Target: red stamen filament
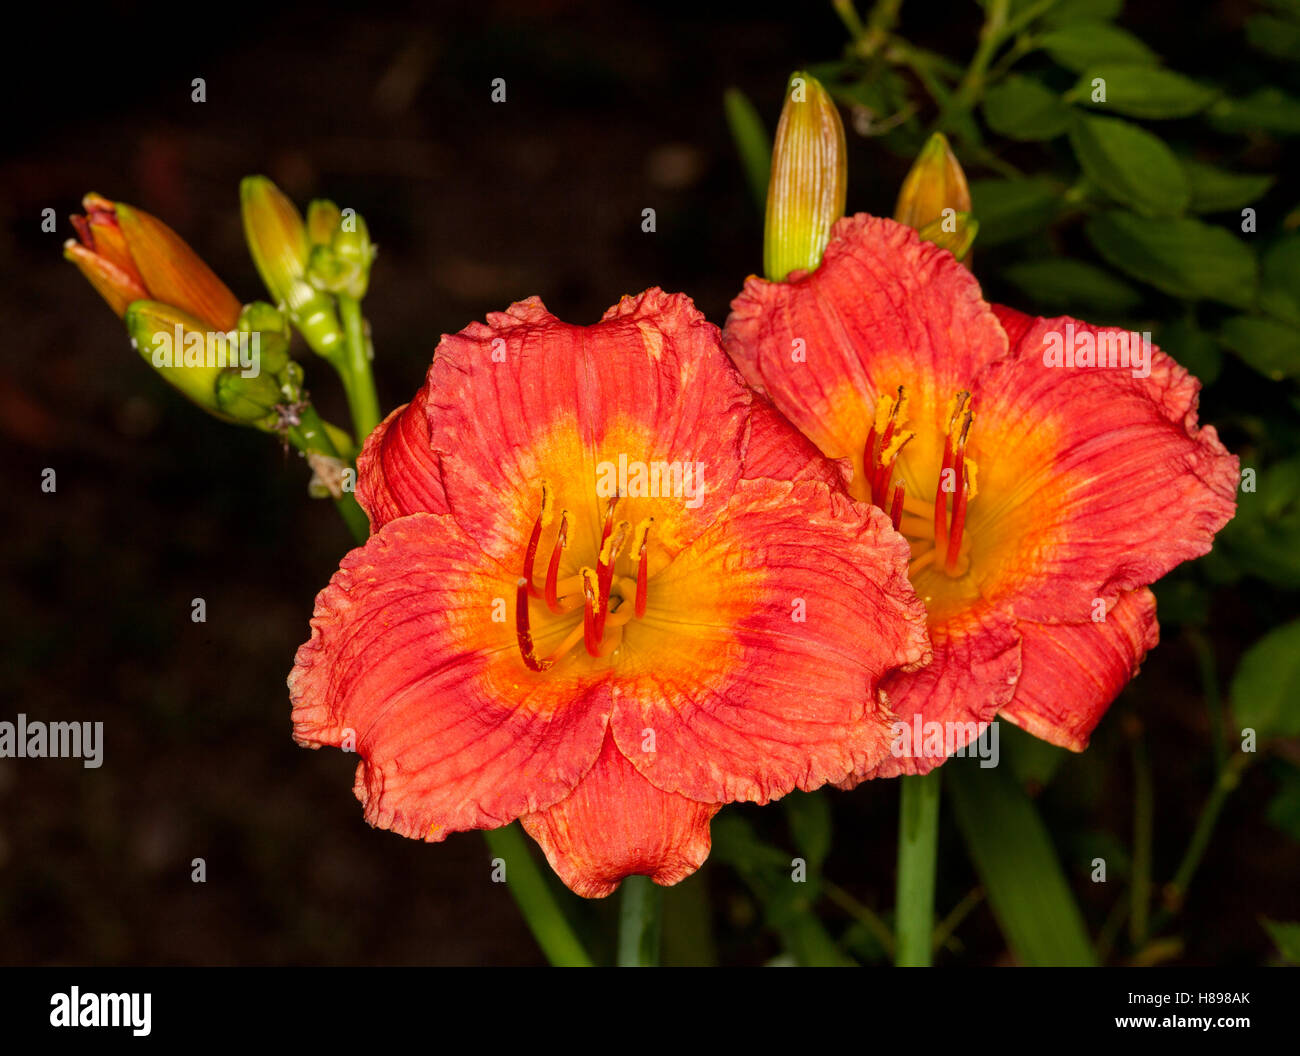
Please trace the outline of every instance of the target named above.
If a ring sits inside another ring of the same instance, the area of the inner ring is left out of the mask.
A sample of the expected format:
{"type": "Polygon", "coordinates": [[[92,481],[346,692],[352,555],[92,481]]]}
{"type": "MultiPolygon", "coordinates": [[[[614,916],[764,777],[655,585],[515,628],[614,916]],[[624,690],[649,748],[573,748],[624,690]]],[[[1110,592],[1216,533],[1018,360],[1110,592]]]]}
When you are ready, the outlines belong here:
{"type": "Polygon", "coordinates": [[[897,532],[900,528],[903,511],[905,492],[904,484],[900,480],[893,488],[890,515],[893,526],[897,532]]]}
{"type": "Polygon", "coordinates": [[[568,547],[567,538],[569,518],[569,510],[562,510],[557,538],[551,556],[548,567],[545,585],[545,600],[550,611],[557,614],[563,611],[557,596],[558,575],[562,552],[568,547]]]}
{"type": "Polygon", "coordinates": [[[536,556],[544,526],[550,519],[550,488],[548,482],[542,481],[542,499],[541,508],[533,526],[526,551],[523,572],[526,582],[528,595],[539,599],[542,595],[534,585],[533,572],[536,556]]]}
{"type": "Polygon", "coordinates": [[[596,624],[596,635],[598,640],[603,639],[605,624],[609,609],[610,591],[617,557],[631,530],[631,524],[621,520],[602,546],[598,561],[597,574],[598,595],[600,604],[596,624]]]}
{"type": "Polygon", "coordinates": [[[529,588],[527,578],[521,577],[517,584],[516,611],[516,633],[521,655],[527,667],[534,672],[544,671],[553,665],[554,659],[542,659],[537,657],[531,633],[528,608],[529,602],[529,588]]]}
{"type": "Polygon", "coordinates": [[[954,496],[953,512],[946,555],[945,567],[950,573],[956,569],[960,552],[966,515],[969,478],[964,459],[962,461],[957,481],[957,489],[954,496]]]}
{"type": "Polygon", "coordinates": [[[638,557],[638,567],[634,611],[636,618],[643,618],[646,608],[648,589],[648,542],[649,532],[653,522],[653,518],[648,518],[639,525],[636,535],[636,550],[638,557]]]}
{"type": "Polygon", "coordinates": [[[948,539],[947,523],[948,505],[948,496],[943,485],[953,464],[952,438],[950,434],[945,441],[945,448],[940,471],[938,488],[936,494],[934,512],[934,537],[936,550],[946,550],[948,539]]]}
{"type": "Polygon", "coordinates": [[[585,566],[581,571],[585,601],[584,614],[584,642],[587,652],[594,657],[599,656],[601,636],[596,633],[596,623],[600,606],[597,573],[585,566]]]}
{"type": "Polygon", "coordinates": [[[544,588],[540,593],[533,584],[533,570],[543,530],[550,521],[550,486],[543,481],[542,509],[532,529],[525,556],[524,575],[519,579],[516,602],[516,635],[521,656],[530,671],[545,672],[581,641],[591,657],[606,657],[619,645],[624,624],[645,614],[648,590],[648,534],[654,518],[648,518],[639,525],[634,535],[638,566],[636,581],[621,576],[618,599],[611,597],[618,557],[632,534],[630,521],[614,522],[614,511],[620,495],[609,501],[596,568],[582,567],[578,575],[560,578],[562,555],[569,545],[570,513],[562,509],[559,526],[547,570],[544,588]],[[561,617],[582,608],[584,616],[549,657],[538,656],[533,638],[528,606],[530,597],[544,599],[550,612],[561,617]],[[627,603],[635,589],[635,603],[627,603]],[[607,639],[606,629],[617,631],[607,639]]]}

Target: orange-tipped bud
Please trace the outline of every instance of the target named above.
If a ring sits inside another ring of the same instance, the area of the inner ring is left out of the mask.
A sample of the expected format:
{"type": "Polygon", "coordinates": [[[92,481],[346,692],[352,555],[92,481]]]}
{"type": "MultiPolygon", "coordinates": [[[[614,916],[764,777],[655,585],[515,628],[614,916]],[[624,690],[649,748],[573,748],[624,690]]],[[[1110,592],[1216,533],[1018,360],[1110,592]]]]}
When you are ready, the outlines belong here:
{"type": "Polygon", "coordinates": [[[794,270],[811,271],[818,267],[829,239],[831,227],[844,213],[847,183],[847,167],[845,137],[842,122],[833,100],[817,79],[800,70],[791,76],[774,142],[767,203],[764,249],[764,272],[771,281],[783,281],[794,270]]]}
{"type": "Polygon", "coordinates": [[[956,213],[969,213],[971,209],[971,198],[964,173],[945,136],[937,131],[929,138],[902,184],[893,219],[919,230],[941,218],[945,209],[951,209],[956,213]]]}
{"type": "Polygon", "coordinates": [[[132,301],[146,299],[168,304],[218,330],[233,329],[242,305],[205,263],[172,229],[145,211],[91,193],[82,200],[87,215],[71,217],[80,241],[68,240],[63,255],[77,266],[120,318],[132,301]]]}

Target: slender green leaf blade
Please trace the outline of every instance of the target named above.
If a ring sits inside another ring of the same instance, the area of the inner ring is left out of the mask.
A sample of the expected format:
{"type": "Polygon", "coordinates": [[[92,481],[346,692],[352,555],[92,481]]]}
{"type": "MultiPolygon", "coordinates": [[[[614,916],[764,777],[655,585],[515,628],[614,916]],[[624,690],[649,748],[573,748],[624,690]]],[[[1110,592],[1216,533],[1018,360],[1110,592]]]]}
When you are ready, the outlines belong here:
{"type": "Polygon", "coordinates": [[[765,210],[771,162],[772,148],[771,140],[756,109],[745,94],[736,88],[728,88],[724,96],[724,107],[729,128],[737,149],[751,194],[761,213],[765,210]]]}
{"type": "Polygon", "coordinates": [[[1271,937],[1279,952],[1286,961],[1293,965],[1300,965],[1300,923],[1294,922],[1276,922],[1261,917],[1261,922],[1271,937]]]}
{"type": "Polygon", "coordinates": [[[1004,768],[981,769],[970,760],[953,760],[944,765],[955,817],[998,923],[1016,960],[1026,966],[1095,966],[1097,962],[1083,920],[1046,829],[1032,802],[1004,768]]]}

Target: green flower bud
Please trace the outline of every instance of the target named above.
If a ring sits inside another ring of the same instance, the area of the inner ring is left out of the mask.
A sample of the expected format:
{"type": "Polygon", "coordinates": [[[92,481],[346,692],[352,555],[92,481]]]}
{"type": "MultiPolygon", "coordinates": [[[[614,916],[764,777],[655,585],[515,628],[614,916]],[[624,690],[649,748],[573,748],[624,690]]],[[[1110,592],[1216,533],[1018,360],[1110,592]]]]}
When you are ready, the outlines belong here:
{"type": "Polygon", "coordinates": [[[329,360],[345,348],[345,339],[332,299],[311,285],[306,274],[310,245],[306,228],[294,205],[264,176],[249,176],[241,182],[241,208],[247,242],[258,270],[267,288],[288,313],[291,320],[316,353],[329,360]]]}
{"type": "Polygon", "coordinates": [[[280,311],[266,302],[253,302],[243,307],[237,327],[240,333],[255,333],[259,335],[259,350],[261,371],[273,375],[278,375],[289,361],[289,322],[280,311]]]}
{"type": "Polygon", "coordinates": [[[376,251],[370,239],[367,225],[361,216],[349,210],[347,215],[342,216],[339,228],[333,239],[332,249],[339,260],[355,269],[354,277],[343,292],[356,299],[363,298],[367,290],[370,270],[376,251]]]}
{"type": "Polygon", "coordinates": [[[348,292],[349,287],[356,279],[358,270],[355,266],[340,259],[329,245],[320,244],[313,247],[309,259],[307,271],[309,281],[318,289],[333,293],[348,292]]]}
{"type": "Polygon", "coordinates": [[[958,261],[963,261],[974,243],[979,227],[978,221],[973,218],[969,212],[949,212],[949,216],[941,216],[920,228],[918,232],[920,237],[950,251],[958,261]]]}
{"type": "Polygon", "coordinates": [[[774,142],[767,203],[764,248],[764,271],[769,280],[782,283],[792,270],[812,271],[819,266],[834,223],[843,216],[846,198],[847,167],[844,129],[835,103],[817,79],[800,70],[791,76],[774,142]]]}
{"type": "Polygon", "coordinates": [[[265,372],[252,377],[244,377],[238,368],[228,368],[220,373],[216,381],[215,390],[216,401],[222,412],[232,419],[271,432],[277,425],[280,417],[276,407],[284,401],[280,385],[273,376],[265,372]]]}
{"type": "Polygon", "coordinates": [[[317,199],[309,203],[306,222],[309,240],[314,245],[330,245],[336,232],[341,228],[341,214],[339,209],[332,201],[317,199]]]}
{"type": "Polygon", "coordinates": [[[232,334],[210,330],[205,323],[173,306],[149,300],[136,300],[127,307],[123,318],[132,344],[146,361],[171,385],[204,410],[226,421],[236,421],[219,408],[215,391],[216,381],[222,370],[231,365],[231,357],[239,354],[232,347],[232,334]]]}

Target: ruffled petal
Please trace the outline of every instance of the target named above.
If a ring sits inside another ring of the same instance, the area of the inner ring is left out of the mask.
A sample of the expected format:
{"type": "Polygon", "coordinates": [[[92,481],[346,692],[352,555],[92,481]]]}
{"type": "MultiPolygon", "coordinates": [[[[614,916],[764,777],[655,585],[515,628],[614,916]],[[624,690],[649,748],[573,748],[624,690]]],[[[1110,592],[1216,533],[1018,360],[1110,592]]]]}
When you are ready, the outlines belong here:
{"type": "Polygon", "coordinates": [[[720,348],[717,328],[707,322],[685,295],[669,295],[655,289],[616,304],[594,327],[571,326],[555,318],[533,297],[441,341],[427,378],[429,442],[441,461],[449,505],[458,522],[490,553],[502,560],[515,561],[531,525],[515,511],[537,506],[543,478],[554,488],[556,507],[570,510],[584,531],[598,532],[605,512],[597,490],[610,468],[625,464],[692,466],[702,481],[699,497],[685,512],[680,497],[642,497],[638,516],[652,516],[681,535],[676,540],[659,537],[664,545],[685,546],[724,507],[739,476],[750,393],[720,348]]]}
{"type": "Polygon", "coordinates": [[[932,495],[936,483],[949,402],[985,365],[1007,354],[1007,339],[970,272],[945,251],[921,239],[909,228],[890,220],[861,214],[838,221],[820,267],[777,284],[752,276],[734,303],[724,331],[724,346],[750,383],[768,394],[779,409],[828,456],[851,458],[856,478],[862,479],[862,455],[879,396],[905,385],[911,402],[907,427],[916,433],[899,468],[906,479],[910,468],[927,475],[907,479],[909,494],[932,495]]]}
{"type": "Polygon", "coordinates": [[[1211,426],[1196,427],[1198,381],[1153,346],[1148,377],[1134,377],[1130,367],[1051,367],[1044,363],[1045,341],[1086,334],[1091,338],[1117,333],[1065,318],[1036,321],[1023,332],[1013,358],[988,367],[974,383],[975,416],[968,452],[978,467],[978,494],[969,504],[967,519],[972,573],[985,600],[1005,599],[1019,619],[1071,623],[1089,621],[1096,602],[1150,584],[1182,562],[1210,551],[1214,534],[1234,515],[1238,468],[1211,426]]]}
{"type": "Polygon", "coordinates": [[[434,842],[453,831],[501,826],[519,815],[544,809],[566,796],[599,755],[611,705],[601,680],[530,676],[515,651],[505,599],[511,598],[515,577],[484,556],[450,516],[419,513],[394,520],[349,555],[317,599],[310,640],[300,647],[289,680],[295,741],[307,747],[353,746],[360,759],[355,788],[370,824],[434,842]]]}
{"type": "Polygon", "coordinates": [[[1000,715],[1037,737],[1075,752],[1084,750],[1091,733],[1115,697],[1136,674],[1147,652],[1160,641],[1155,596],[1145,588],[1122,594],[1102,621],[1052,625],[1021,622],[1023,669],[1013,698],[1000,715]]]}
{"type": "Polygon", "coordinates": [[[791,481],[816,480],[835,488],[843,488],[852,477],[851,463],[846,459],[828,459],[773,406],[767,398],[756,394],[751,405],[748,441],[745,448],[743,479],[767,478],[791,481]]]}
{"type": "Polygon", "coordinates": [[[372,532],[377,531],[394,518],[417,512],[446,513],[449,509],[441,477],[439,460],[430,443],[428,424],[427,391],[422,388],[410,403],[392,412],[370,433],[357,460],[357,500],[369,516],[372,532]]]}
{"type": "Polygon", "coordinates": [[[875,765],[888,750],[889,717],[874,693],[882,676],[898,666],[923,664],[928,655],[922,607],[906,578],[907,546],[881,512],[812,481],[797,484],[742,480],[723,516],[651,582],[650,599],[660,606],[627,632],[618,668],[629,676],[619,682],[611,725],[618,747],[655,786],[705,802],[766,801],[798,788],[809,790],[875,765]]]}
{"type": "Polygon", "coordinates": [[[1007,306],[992,303],[991,308],[1007,336],[1010,350],[1016,355],[1023,347],[1022,343],[1024,336],[1029,329],[1034,324],[1036,317],[1007,306]]]}
{"type": "Polygon", "coordinates": [[[542,847],[551,866],[569,888],[582,897],[599,898],[609,896],[628,875],[644,875],[667,887],[694,873],[708,856],[711,843],[709,825],[722,804],[697,802],[679,794],[662,791],[648,782],[618,749],[612,736],[607,735],[598,761],[566,798],[544,811],[522,817],[522,826],[542,847]]]}
{"type": "Polygon", "coordinates": [[[840,787],[852,787],[864,779],[928,773],[952,752],[973,742],[984,728],[1012,698],[1022,668],[1022,647],[1014,619],[987,606],[977,606],[950,620],[930,628],[934,660],[921,670],[896,672],[883,683],[882,692],[896,719],[889,754],[874,767],[857,773],[840,787]]]}

